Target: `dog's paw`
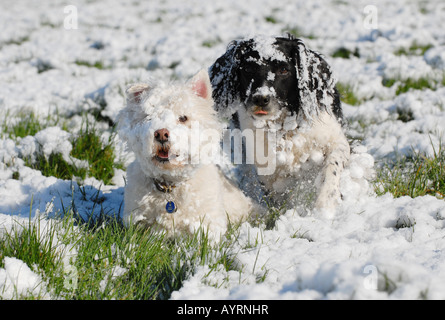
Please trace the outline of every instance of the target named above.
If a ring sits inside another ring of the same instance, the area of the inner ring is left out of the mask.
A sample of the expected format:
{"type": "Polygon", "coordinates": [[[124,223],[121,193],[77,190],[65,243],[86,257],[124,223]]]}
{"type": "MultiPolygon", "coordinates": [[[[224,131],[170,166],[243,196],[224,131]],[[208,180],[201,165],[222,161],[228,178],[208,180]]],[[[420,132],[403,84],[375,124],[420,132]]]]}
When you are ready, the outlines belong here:
{"type": "Polygon", "coordinates": [[[332,218],[335,214],[336,208],[340,205],[341,201],[341,196],[340,192],[338,188],[334,187],[336,184],[332,183],[332,184],[326,183],[320,188],[320,193],[314,204],[315,211],[319,212],[319,215],[328,218],[332,218]]]}

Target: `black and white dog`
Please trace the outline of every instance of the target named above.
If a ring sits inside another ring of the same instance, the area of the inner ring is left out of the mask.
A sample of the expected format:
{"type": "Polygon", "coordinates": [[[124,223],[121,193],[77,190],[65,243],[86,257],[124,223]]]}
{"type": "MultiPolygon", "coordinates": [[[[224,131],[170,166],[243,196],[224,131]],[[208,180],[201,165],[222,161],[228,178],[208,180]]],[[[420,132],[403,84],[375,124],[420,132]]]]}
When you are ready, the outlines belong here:
{"type": "MultiPolygon", "coordinates": [[[[254,38],[234,41],[230,43],[226,51],[209,69],[216,109],[222,117],[230,118],[238,125],[244,134],[246,129],[257,132],[262,129],[261,139],[256,141],[256,148],[263,147],[264,153],[274,153],[274,171],[266,174],[258,174],[258,178],[274,204],[295,206],[302,201],[321,211],[332,213],[341,200],[340,187],[340,175],[350,156],[350,147],[343,131],[344,122],[339,94],[335,86],[335,81],[330,67],[321,55],[307,48],[303,41],[292,37],[269,37],[259,36],[254,38]],[[266,131],[274,135],[269,135],[265,138],[266,131]]],[[[259,170],[262,165],[255,156],[254,166],[259,170]]]]}

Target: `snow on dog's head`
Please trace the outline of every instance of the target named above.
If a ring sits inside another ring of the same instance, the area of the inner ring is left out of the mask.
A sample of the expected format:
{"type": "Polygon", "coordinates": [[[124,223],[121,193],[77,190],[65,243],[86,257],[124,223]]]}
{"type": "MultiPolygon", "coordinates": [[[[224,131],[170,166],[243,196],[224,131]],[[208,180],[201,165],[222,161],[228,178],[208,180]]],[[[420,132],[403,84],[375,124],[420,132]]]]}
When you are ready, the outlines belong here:
{"type": "Polygon", "coordinates": [[[127,143],[129,149],[134,152],[136,158],[147,176],[172,180],[178,180],[191,173],[193,169],[200,165],[215,162],[217,158],[222,131],[214,110],[209,78],[206,71],[201,71],[185,84],[177,84],[169,85],[164,83],[150,84],[134,84],[127,89],[127,107],[120,112],[119,119],[119,134],[127,143]]]}

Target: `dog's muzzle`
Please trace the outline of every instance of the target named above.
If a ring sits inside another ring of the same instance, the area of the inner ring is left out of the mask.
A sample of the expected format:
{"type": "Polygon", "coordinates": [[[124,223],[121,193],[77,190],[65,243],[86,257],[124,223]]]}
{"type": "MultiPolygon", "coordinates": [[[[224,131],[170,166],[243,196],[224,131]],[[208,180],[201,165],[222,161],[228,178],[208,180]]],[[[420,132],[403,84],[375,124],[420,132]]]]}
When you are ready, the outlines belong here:
{"type": "Polygon", "coordinates": [[[163,128],[155,131],[154,136],[155,139],[158,143],[156,150],[155,156],[156,160],[160,161],[161,162],[165,162],[169,161],[169,152],[170,148],[169,137],[170,133],[167,129],[163,128]]]}
{"type": "Polygon", "coordinates": [[[161,162],[168,162],[169,160],[169,151],[170,147],[169,143],[164,143],[156,148],[155,159],[161,162]]]}
{"type": "Polygon", "coordinates": [[[257,94],[252,97],[252,101],[254,105],[252,111],[254,115],[261,116],[268,115],[270,111],[268,106],[272,98],[268,95],[257,94]]]}

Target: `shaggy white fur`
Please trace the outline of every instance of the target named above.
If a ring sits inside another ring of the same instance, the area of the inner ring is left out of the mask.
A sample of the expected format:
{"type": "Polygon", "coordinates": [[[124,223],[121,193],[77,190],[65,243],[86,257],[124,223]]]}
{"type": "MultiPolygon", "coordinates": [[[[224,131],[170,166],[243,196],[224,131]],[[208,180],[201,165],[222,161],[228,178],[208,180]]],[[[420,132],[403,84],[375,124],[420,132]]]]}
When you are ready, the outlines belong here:
{"type": "Polygon", "coordinates": [[[219,155],[222,126],[218,121],[214,110],[209,78],[206,71],[201,71],[186,84],[170,85],[159,83],[155,85],[143,84],[135,84],[127,89],[127,106],[119,114],[119,134],[127,143],[129,149],[134,152],[136,160],[128,167],[125,195],[124,222],[129,223],[139,223],[162,226],[170,235],[179,232],[194,232],[200,227],[210,232],[215,237],[225,232],[229,222],[234,223],[246,218],[253,208],[251,200],[247,197],[224,176],[215,164],[216,159],[219,155]],[[176,210],[171,208],[172,202],[176,210]]]}

